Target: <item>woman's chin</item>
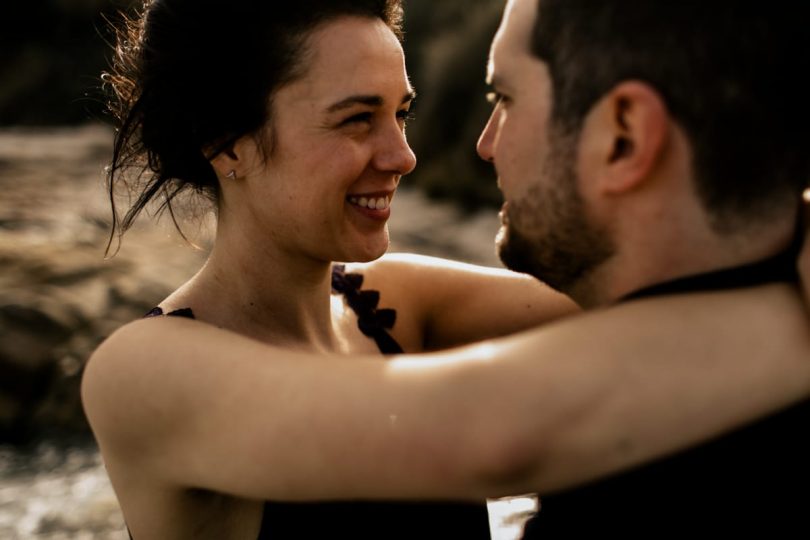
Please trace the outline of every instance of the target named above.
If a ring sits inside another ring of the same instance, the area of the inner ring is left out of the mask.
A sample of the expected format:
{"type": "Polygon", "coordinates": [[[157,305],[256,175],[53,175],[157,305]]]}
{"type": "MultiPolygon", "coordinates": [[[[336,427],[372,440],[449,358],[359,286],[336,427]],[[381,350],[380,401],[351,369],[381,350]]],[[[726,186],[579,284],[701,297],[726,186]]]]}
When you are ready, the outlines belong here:
{"type": "Polygon", "coordinates": [[[385,249],[379,250],[352,257],[351,260],[347,260],[344,262],[350,262],[365,263],[374,261],[382,257],[387,251],[387,245],[385,249]]]}
{"type": "Polygon", "coordinates": [[[387,232],[386,230],[385,238],[378,241],[361,246],[357,246],[353,249],[347,250],[346,258],[342,259],[342,262],[354,262],[361,263],[370,262],[378,259],[386,253],[389,247],[389,241],[387,232]]]}

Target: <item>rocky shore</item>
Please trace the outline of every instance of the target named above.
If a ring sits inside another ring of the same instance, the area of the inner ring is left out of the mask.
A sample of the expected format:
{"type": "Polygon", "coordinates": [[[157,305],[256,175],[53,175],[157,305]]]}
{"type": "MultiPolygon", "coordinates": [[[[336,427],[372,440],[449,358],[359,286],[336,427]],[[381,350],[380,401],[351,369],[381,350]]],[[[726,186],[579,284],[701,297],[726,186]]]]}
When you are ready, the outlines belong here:
{"type": "Polygon", "coordinates": [[[0,442],[23,443],[39,437],[86,433],[77,392],[83,362],[102,339],[118,326],[145,311],[173,285],[189,275],[202,258],[202,254],[178,245],[159,228],[139,226],[127,247],[111,260],[103,260],[108,233],[109,212],[103,188],[103,167],[109,153],[110,131],[100,127],[45,131],[0,131],[0,266],[4,269],[0,275],[0,442]]]}
{"type": "MultiPolygon", "coordinates": [[[[143,314],[179,284],[192,275],[204,260],[205,251],[189,246],[174,230],[168,218],[158,223],[143,218],[126,237],[116,257],[105,260],[104,251],[109,235],[109,202],[103,186],[103,168],[110,152],[111,134],[107,127],[90,127],[41,130],[0,129],[0,361],[0,538],[100,539],[124,537],[122,517],[83,418],[78,392],[81,370],[91,351],[118,326],[143,314]]],[[[402,190],[394,202],[392,222],[392,250],[435,254],[483,264],[498,265],[491,245],[498,221],[494,212],[466,216],[451,206],[430,203],[416,191],[402,190]]],[[[532,503],[525,498],[491,505],[502,538],[515,534],[509,522],[532,503]]],[[[210,240],[209,220],[204,216],[185,225],[185,232],[204,247],[210,240]]]]}

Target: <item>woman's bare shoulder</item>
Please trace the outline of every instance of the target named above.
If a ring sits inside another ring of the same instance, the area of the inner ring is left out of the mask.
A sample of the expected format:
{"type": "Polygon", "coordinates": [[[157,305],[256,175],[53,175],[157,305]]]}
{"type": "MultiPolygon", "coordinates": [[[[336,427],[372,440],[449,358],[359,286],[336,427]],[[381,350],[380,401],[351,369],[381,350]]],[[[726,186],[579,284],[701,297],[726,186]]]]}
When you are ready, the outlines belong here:
{"type": "Polygon", "coordinates": [[[89,421],[97,437],[103,443],[136,434],[149,436],[150,430],[144,430],[144,423],[149,422],[149,409],[154,402],[146,397],[159,397],[161,387],[172,382],[168,376],[173,350],[171,330],[179,324],[188,323],[161,317],[135,321],[124,325],[107,338],[94,352],[86,364],[82,379],[82,402],[89,421]]]}
{"type": "Polygon", "coordinates": [[[140,440],[139,446],[174,429],[179,422],[192,418],[204,397],[193,398],[202,381],[210,382],[227,377],[229,352],[247,360],[264,347],[257,342],[194,320],[177,317],[154,317],[131,322],[118,329],[99,346],[87,362],[82,379],[82,400],[89,422],[100,442],[129,444],[140,440]]]}

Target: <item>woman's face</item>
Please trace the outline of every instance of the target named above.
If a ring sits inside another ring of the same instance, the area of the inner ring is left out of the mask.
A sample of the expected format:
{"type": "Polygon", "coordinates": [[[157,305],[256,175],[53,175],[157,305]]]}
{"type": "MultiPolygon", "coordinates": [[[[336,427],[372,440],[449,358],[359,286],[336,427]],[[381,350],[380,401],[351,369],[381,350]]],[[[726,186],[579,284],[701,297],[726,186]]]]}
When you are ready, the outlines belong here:
{"type": "Polygon", "coordinates": [[[405,121],[414,94],[407,78],[402,47],[392,31],[380,20],[355,17],[345,17],[323,25],[309,37],[304,76],[279,90],[274,97],[271,118],[266,134],[267,147],[245,179],[247,194],[239,211],[250,213],[249,219],[284,250],[321,260],[368,261],[381,256],[388,247],[387,221],[391,211],[389,205],[402,176],[412,171],[416,162],[405,136],[405,121]]]}

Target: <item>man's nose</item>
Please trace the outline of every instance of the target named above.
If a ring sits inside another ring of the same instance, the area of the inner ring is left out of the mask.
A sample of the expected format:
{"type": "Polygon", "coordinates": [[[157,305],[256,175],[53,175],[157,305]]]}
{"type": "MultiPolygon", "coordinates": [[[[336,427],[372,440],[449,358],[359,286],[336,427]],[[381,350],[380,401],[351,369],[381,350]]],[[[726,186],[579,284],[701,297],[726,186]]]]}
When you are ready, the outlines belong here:
{"type": "Polygon", "coordinates": [[[480,136],[476,147],[478,155],[484,160],[488,162],[494,163],[494,154],[495,142],[497,134],[497,127],[498,121],[496,108],[492,113],[480,136]]]}

